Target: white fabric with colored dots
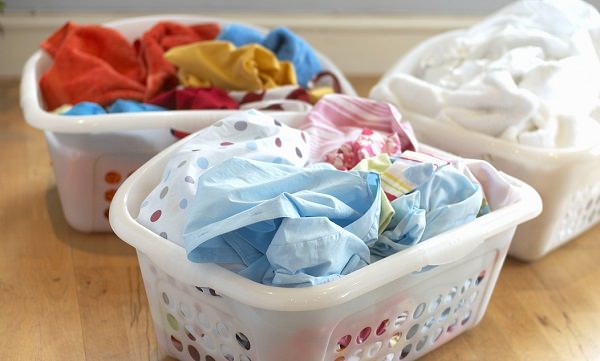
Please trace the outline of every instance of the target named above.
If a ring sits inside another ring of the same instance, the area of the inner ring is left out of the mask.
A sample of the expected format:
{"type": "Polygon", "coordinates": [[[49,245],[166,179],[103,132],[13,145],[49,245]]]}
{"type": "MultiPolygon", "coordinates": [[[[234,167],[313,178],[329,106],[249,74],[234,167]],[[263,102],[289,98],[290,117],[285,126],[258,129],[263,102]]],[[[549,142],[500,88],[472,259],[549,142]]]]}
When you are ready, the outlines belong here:
{"type": "Polygon", "coordinates": [[[275,163],[293,165],[301,167],[305,166],[308,160],[308,135],[301,131],[282,124],[272,117],[254,110],[249,110],[223,119],[195,134],[168,162],[165,168],[161,182],[147,197],[142,204],[137,221],[152,231],[184,247],[182,236],[186,218],[185,214],[189,204],[196,196],[197,178],[208,169],[233,157],[238,157],[275,163]]]}

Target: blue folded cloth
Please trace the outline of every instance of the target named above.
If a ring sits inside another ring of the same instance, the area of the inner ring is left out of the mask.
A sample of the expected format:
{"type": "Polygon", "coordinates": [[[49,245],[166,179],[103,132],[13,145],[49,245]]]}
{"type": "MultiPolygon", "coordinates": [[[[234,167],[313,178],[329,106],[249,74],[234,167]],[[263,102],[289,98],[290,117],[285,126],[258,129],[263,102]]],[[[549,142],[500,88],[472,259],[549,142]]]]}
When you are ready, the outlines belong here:
{"type": "Polygon", "coordinates": [[[68,115],[72,116],[79,115],[87,115],[102,114],[106,114],[106,110],[100,105],[96,103],[92,102],[88,102],[84,101],[77,104],[72,107],[67,111],[61,114],[64,115],[68,115]]]}
{"type": "Polygon", "coordinates": [[[136,112],[159,111],[163,111],[168,109],[156,105],[143,103],[136,101],[130,100],[118,99],[108,107],[108,113],[117,113],[136,112]]]}
{"type": "Polygon", "coordinates": [[[135,112],[158,111],[166,110],[165,108],[151,104],[141,103],[137,101],[120,99],[118,99],[108,107],[107,111],[100,105],[96,103],[86,101],[78,103],[62,114],[63,115],[68,115],[72,116],[77,115],[89,115],[113,113],[135,112]]]}
{"type": "Polygon", "coordinates": [[[240,24],[234,23],[230,23],[223,27],[220,32],[216,39],[219,40],[228,41],[232,43],[237,47],[240,47],[248,44],[255,43],[262,43],[264,36],[261,32],[253,28],[240,24]]]}
{"type": "Polygon", "coordinates": [[[304,40],[285,27],[280,27],[272,30],[262,42],[262,45],[274,52],[279,60],[287,60],[292,62],[295,68],[298,82],[301,86],[306,87],[309,81],[318,73],[323,69],[316,54],[310,45],[304,40]]]}
{"type": "Polygon", "coordinates": [[[197,192],[188,212],[183,236],[189,260],[196,262],[213,262],[223,264],[248,278],[264,284],[291,287],[301,287],[323,283],[347,274],[368,264],[370,259],[368,246],[377,240],[380,208],[380,183],[378,174],[367,172],[344,172],[328,167],[302,168],[294,166],[250,160],[236,157],[228,160],[206,171],[197,180],[197,192]]]}

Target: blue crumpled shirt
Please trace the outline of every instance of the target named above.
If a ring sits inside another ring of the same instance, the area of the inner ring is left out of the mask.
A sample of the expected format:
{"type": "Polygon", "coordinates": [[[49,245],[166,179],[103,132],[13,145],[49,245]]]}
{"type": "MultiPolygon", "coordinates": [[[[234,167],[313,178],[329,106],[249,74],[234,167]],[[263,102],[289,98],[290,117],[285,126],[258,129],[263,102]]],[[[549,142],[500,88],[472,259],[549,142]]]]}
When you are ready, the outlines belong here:
{"type": "Polygon", "coordinates": [[[369,246],[377,240],[380,205],[380,180],[378,174],[370,172],[342,172],[327,166],[305,168],[238,158],[232,158],[208,170],[199,177],[196,197],[188,213],[183,237],[189,259],[194,262],[213,262],[222,264],[248,278],[264,284],[291,287],[300,287],[314,285],[330,281],[367,265],[370,260],[369,246]]]}
{"type": "Polygon", "coordinates": [[[404,176],[417,186],[412,192],[395,199],[391,204],[394,209],[395,213],[391,221],[376,243],[371,248],[374,261],[398,252],[441,233],[472,221],[476,218],[482,205],[483,195],[480,185],[472,182],[460,171],[449,165],[441,167],[434,171],[432,165],[428,163],[422,163],[404,169],[404,176]]]}

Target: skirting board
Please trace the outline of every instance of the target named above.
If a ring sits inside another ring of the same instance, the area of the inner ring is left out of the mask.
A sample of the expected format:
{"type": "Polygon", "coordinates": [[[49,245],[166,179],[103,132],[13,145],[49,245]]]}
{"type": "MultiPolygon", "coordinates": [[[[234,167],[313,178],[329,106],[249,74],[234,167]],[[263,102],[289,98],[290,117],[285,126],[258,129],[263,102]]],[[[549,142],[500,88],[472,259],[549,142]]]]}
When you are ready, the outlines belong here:
{"type": "MultiPolygon", "coordinates": [[[[285,25],[303,37],[337,64],[345,73],[353,75],[380,75],[407,51],[421,41],[438,33],[455,29],[468,27],[480,19],[475,17],[438,16],[378,15],[320,14],[263,13],[259,14],[235,13],[210,13],[203,15],[259,25],[268,28],[285,25]]],[[[24,62],[37,48],[40,42],[69,19],[81,24],[100,23],[127,17],[149,15],[145,13],[11,13],[0,14],[0,48],[4,49],[0,69],[0,76],[19,76],[24,62]]]]}

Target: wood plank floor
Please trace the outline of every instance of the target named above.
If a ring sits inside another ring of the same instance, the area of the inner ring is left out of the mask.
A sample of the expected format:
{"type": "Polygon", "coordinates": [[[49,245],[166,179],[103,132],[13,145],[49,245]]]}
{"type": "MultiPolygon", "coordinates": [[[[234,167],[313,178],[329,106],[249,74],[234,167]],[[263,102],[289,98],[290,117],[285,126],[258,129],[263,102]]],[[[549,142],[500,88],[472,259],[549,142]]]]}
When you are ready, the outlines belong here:
{"type": "MultiPolygon", "coordinates": [[[[19,109],[18,79],[1,79],[0,85],[0,230],[3,235],[0,240],[0,360],[171,360],[158,348],[134,249],[111,234],[81,234],[71,229],[64,220],[55,184],[55,180],[42,132],[26,125],[19,109]]],[[[600,361],[600,227],[596,227],[537,262],[529,264],[507,259],[485,316],[478,326],[423,358],[428,361],[455,360],[523,361],[538,360],[600,361]]],[[[365,94],[376,79],[372,77],[351,77],[360,94],[365,94]]]]}

